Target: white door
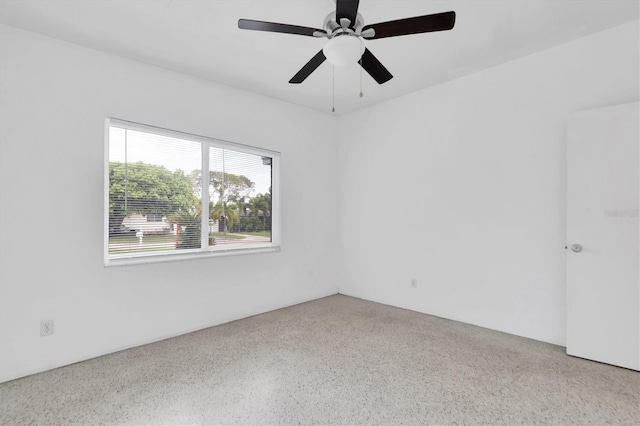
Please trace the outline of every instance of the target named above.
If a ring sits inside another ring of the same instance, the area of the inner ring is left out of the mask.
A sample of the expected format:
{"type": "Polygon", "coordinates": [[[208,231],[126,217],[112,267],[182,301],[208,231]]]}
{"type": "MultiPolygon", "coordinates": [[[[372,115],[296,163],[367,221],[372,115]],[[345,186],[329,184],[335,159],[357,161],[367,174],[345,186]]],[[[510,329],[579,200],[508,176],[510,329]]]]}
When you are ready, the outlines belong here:
{"type": "Polygon", "coordinates": [[[567,178],[567,354],[637,370],[640,370],[640,229],[639,223],[640,191],[639,111],[638,103],[634,103],[581,112],[571,116],[568,123],[567,178]]]}

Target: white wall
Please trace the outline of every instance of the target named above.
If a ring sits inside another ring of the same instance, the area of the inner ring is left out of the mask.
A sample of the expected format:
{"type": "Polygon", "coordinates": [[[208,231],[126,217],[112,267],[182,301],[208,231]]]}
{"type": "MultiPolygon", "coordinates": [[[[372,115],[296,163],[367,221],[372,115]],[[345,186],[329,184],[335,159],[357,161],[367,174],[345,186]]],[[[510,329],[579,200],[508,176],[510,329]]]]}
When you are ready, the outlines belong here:
{"type": "Polygon", "coordinates": [[[566,117],[571,112],[638,100],[639,50],[638,25],[636,21],[343,117],[340,121],[341,143],[339,148],[342,274],[339,292],[553,343],[565,344],[565,147],[566,117]],[[409,287],[412,276],[418,278],[418,289],[409,287]],[[389,224],[384,232],[380,228],[380,220],[389,224]]]}
{"type": "Polygon", "coordinates": [[[335,122],[331,116],[83,48],[2,25],[0,29],[0,191],[2,199],[0,206],[0,382],[84,359],[337,292],[337,176],[337,148],[331,137],[335,122]],[[127,267],[103,268],[103,162],[104,118],[109,116],[276,150],[282,152],[282,252],[127,267]],[[55,335],[39,338],[40,319],[55,318],[55,335]],[[54,224],[45,230],[38,225],[44,222],[54,224]]]}

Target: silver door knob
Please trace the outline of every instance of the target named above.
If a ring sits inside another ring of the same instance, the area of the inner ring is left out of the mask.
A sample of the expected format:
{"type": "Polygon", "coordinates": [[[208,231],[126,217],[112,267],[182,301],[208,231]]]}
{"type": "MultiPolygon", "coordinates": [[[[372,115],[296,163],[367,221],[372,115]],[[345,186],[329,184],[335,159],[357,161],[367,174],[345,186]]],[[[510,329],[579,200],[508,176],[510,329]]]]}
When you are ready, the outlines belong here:
{"type": "Polygon", "coordinates": [[[582,251],[583,247],[579,244],[573,244],[571,247],[572,251],[576,252],[577,253],[582,251]]]}

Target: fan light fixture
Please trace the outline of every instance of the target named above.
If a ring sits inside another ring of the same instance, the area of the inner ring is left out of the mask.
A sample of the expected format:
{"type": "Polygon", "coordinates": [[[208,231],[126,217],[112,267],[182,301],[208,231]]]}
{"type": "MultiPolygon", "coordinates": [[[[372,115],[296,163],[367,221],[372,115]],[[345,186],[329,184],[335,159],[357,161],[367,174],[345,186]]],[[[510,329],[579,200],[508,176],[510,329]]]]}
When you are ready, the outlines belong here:
{"type": "Polygon", "coordinates": [[[343,67],[357,62],[362,56],[364,52],[364,46],[359,37],[353,36],[346,35],[342,36],[337,36],[329,40],[322,49],[325,56],[329,62],[336,66],[343,67]]]}

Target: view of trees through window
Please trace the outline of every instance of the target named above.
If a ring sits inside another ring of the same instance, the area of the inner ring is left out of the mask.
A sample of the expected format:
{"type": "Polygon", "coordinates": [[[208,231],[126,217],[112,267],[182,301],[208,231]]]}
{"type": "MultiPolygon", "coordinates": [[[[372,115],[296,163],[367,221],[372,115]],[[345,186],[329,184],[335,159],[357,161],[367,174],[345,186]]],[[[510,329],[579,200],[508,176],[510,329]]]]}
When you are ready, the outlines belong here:
{"type": "Polygon", "coordinates": [[[124,126],[111,125],[109,129],[109,159],[108,182],[109,193],[108,242],[108,254],[113,257],[171,251],[178,253],[187,250],[212,250],[235,247],[254,246],[261,243],[269,243],[272,239],[272,157],[244,152],[236,147],[229,147],[215,141],[192,140],[131,129],[124,126]],[[204,230],[207,238],[201,238],[204,230]],[[209,157],[204,163],[203,156],[209,157]]]}

